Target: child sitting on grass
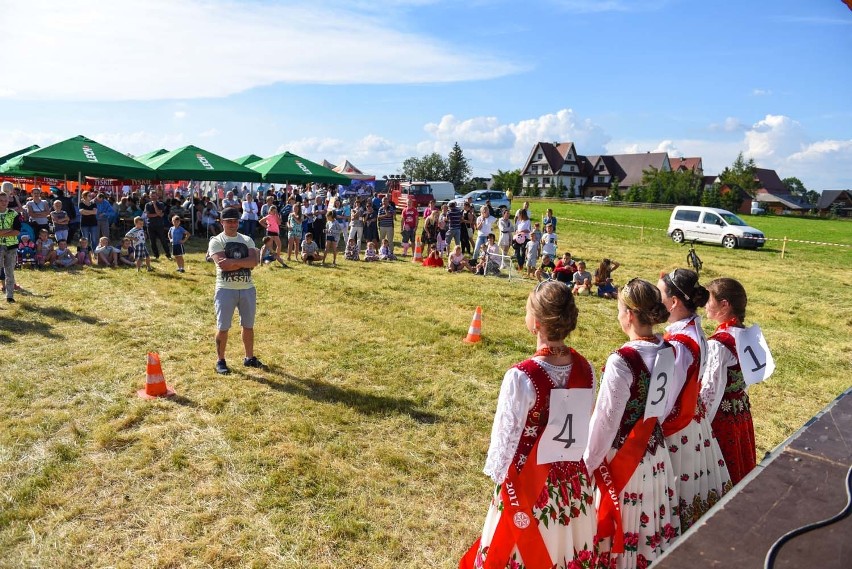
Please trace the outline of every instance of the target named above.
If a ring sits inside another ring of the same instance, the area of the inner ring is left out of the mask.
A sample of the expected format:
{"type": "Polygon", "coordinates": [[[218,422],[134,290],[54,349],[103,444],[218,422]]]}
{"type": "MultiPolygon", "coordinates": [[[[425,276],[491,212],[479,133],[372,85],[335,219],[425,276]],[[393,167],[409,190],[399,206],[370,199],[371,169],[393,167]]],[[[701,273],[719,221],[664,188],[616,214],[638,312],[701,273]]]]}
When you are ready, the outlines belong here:
{"type": "Polygon", "coordinates": [[[118,268],[118,259],[119,249],[110,245],[108,238],[104,236],[99,239],[98,245],[95,249],[95,254],[97,258],[97,266],[108,266],[114,268],[118,268]]]}
{"type": "Polygon", "coordinates": [[[423,266],[432,267],[443,267],[444,265],[443,259],[441,257],[436,244],[432,244],[434,245],[430,245],[429,253],[423,261],[423,266]]]}
{"type": "Polygon", "coordinates": [[[390,249],[389,240],[386,238],[382,240],[382,244],[379,250],[378,254],[380,260],[391,261],[395,261],[397,258],[390,249]]]}
{"type": "Polygon", "coordinates": [[[304,239],[301,245],[301,257],[302,261],[310,265],[312,265],[314,261],[321,260],[324,258],[320,252],[317,243],[313,241],[313,234],[307,231],[304,235],[304,239]]]}
{"type": "Polygon", "coordinates": [[[535,277],[539,282],[552,279],[554,275],[555,266],[549,254],[544,254],[542,258],[542,262],[539,268],[535,272],[535,277]]]}
{"type": "Polygon", "coordinates": [[[447,271],[451,273],[466,271],[470,271],[471,269],[461,250],[461,246],[456,245],[453,251],[448,258],[448,262],[447,271]]]}
{"type": "Polygon", "coordinates": [[[374,241],[368,241],[366,250],[365,251],[365,256],[364,261],[369,262],[376,261],[380,260],[379,259],[378,253],[376,249],[374,241]]]}
{"type": "Polygon", "coordinates": [[[582,295],[588,296],[591,292],[591,287],[592,277],[591,273],[586,270],[586,263],[580,260],[577,264],[577,271],[573,274],[572,279],[574,284],[573,293],[575,296],[582,295]]]}
{"type": "Polygon", "coordinates": [[[38,267],[42,267],[46,264],[51,264],[55,259],[54,242],[49,235],[47,229],[41,229],[39,233],[39,238],[37,239],[35,244],[36,254],[35,260],[38,267]]]}
{"type": "Polygon", "coordinates": [[[79,265],[93,265],[93,252],[87,238],[81,236],[77,249],[77,259],[79,265]]]}
{"type": "Polygon", "coordinates": [[[59,241],[55,254],[55,259],[54,268],[67,268],[78,264],[77,258],[70,250],[67,244],[67,241],[63,239],[59,241]]]}
{"type": "Polygon", "coordinates": [[[121,248],[119,249],[118,260],[121,265],[126,266],[134,266],[134,253],[132,243],[128,237],[123,238],[121,248]]]}
{"type": "Polygon", "coordinates": [[[483,276],[487,274],[494,275],[498,275],[500,271],[500,267],[501,251],[499,247],[496,243],[494,234],[489,234],[485,242],[482,246],[478,264],[474,272],[479,275],[483,276]]]}
{"type": "Polygon", "coordinates": [[[287,268],[287,266],[282,259],[276,246],[274,238],[268,235],[263,240],[263,244],[260,251],[261,264],[268,265],[275,261],[279,262],[283,268],[287,268]]]}
{"type": "Polygon", "coordinates": [[[345,252],[345,259],[353,261],[360,261],[360,252],[358,249],[356,239],[353,237],[348,240],[347,246],[345,252]]]}

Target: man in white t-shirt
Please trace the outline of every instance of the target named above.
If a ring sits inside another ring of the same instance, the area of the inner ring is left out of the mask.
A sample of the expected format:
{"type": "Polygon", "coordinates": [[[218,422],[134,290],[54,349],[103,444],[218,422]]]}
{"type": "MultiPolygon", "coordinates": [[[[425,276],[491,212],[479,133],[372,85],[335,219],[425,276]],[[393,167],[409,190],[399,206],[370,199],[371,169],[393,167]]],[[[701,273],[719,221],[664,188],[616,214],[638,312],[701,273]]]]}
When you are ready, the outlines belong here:
{"type": "Polygon", "coordinates": [[[259,253],[253,240],[245,235],[238,233],[240,214],[235,208],[226,208],[221,215],[223,232],[209,240],[208,254],[216,265],[216,285],[214,297],[214,305],[217,321],[216,346],[218,359],[216,366],[217,373],[226,374],[231,373],[225,361],[225,354],[229,331],[235,309],[239,311],[242,330],[242,338],[245,350],[244,366],[259,368],[266,367],[254,354],[254,325],[256,309],[256,290],[252,279],[251,270],[259,264],[259,253]]]}
{"type": "Polygon", "coordinates": [[[497,219],[491,215],[488,206],[482,206],[480,210],[480,215],[475,222],[475,226],[478,232],[474,252],[473,260],[476,261],[479,255],[481,247],[486,243],[488,235],[492,233],[492,228],[497,219]]]}

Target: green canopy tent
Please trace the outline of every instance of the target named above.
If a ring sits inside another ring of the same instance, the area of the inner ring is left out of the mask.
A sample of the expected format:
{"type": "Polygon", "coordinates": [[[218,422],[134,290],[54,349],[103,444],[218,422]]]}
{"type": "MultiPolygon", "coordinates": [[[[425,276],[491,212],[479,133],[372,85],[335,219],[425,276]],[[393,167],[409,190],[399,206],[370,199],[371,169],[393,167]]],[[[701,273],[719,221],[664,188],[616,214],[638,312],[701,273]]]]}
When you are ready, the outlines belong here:
{"type": "Polygon", "coordinates": [[[107,178],[124,179],[153,179],[155,175],[151,168],[117,151],[81,135],[48,146],[27,152],[9,160],[0,167],[0,173],[16,174],[20,172],[34,173],[50,176],[77,176],[80,183],[84,175],[107,178]]]}
{"type": "Polygon", "coordinates": [[[337,173],[318,164],[288,152],[287,152],[250,164],[250,168],[263,176],[263,181],[271,183],[285,183],[289,182],[304,183],[329,183],[347,185],[352,181],[347,177],[337,173]]]}
{"type": "MultiPolygon", "coordinates": [[[[13,168],[11,167],[1,172],[7,176],[19,178],[33,178],[33,182],[35,183],[35,178],[40,175],[40,173],[22,169],[23,168],[13,168]]],[[[40,148],[38,145],[31,145],[31,146],[15,151],[4,156],[0,157],[0,166],[17,157],[24,154],[40,148]]]]}
{"type": "Polygon", "coordinates": [[[250,155],[243,156],[234,160],[234,162],[244,166],[248,166],[253,163],[264,159],[258,155],[252,154],[248,154],[250,155]]]}
{"type": "Polygon", "coordinates": [[[31,146],[21,149],[0,157],[0,166],[7,161],[12,159],[20,155],[36,150],[40,148],[38,145],[31,145],[31,146]]]}
{"type": "Polygon", "coordinates": [[[165,149],[161,148],[160,149],[154,150],[140,155],[134,156],[135,159],[143,163],[147,163],[151,159],[166,153],[169,152],[165,149]]]}
{"type": "Polygon", "coordinates": [[[157,178],[161,180],[235,181],[244,182],[261,182],[260,174],[233,161],[192,145],[188,145],[149,159],[147,163],[156,173],[157,178]]]}
{"type": "MultiPolygon", "coordinates": [[[[149,159],[147,163],[156,173],[157,178],[161,180],[186,180],[220,182],[230,181],[249,182],[261,182],[261,176],[257,172],[228,159],[193,145],[188,145],[149,159]]],[[[193,209],[192,220],[192,229],[194,233],[195,213],[193,209]]]]}

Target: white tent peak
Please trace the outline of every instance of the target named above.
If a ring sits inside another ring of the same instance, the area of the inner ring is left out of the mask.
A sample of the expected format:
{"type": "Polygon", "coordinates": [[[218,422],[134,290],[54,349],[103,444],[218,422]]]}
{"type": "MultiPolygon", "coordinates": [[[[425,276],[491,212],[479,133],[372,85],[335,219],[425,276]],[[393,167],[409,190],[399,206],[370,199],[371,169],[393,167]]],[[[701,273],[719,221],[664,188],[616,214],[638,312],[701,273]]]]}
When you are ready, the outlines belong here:
{"type": "Polygon", "coordinates": [[[344,162],[336,167],[332,168],[335,172],[345,175],[355,180],[374,180],[375,176],[373,175],[365,174],[358,168],[346,159],[345,158],[344,162]]]}

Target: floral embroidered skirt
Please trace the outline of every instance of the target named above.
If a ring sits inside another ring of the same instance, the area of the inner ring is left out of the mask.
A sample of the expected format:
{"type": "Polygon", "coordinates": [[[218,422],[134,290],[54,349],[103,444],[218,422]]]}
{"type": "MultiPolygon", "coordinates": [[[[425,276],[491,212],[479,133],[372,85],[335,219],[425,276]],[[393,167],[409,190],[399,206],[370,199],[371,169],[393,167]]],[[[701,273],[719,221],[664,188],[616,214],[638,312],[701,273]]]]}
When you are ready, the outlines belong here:
{"type": "Polygon", "coordinates": [[[705,419],[699,420],[693,419],[685,428],[665,439],[676,483],[676,491],[679,501],[678,511],[682,533],[688,529],[732,487],[730,476],[718,443],[712,433],[710,422],[705,419]]]}
{"type": "MultiPolygon", "coordinates": [[[[581,468],[572,469],[573,473],[560,473],[552,470],[537,502],[533,508],[533,515],[538,521],[538,527],[556,569],[611,568],[609,555],[597,547],[594,542],[597,525],[593,486],[584,466],[580,462],[567,464],[580,464],[581,468]]],[[[474,567],[481,568],[486,557],[502,511],[501,485],[497,485],[492,496],[492,500],[484,525],[474,567]]],[[[507,569],[528,569],[515,546],[506,565],[507,569]]]]}
{"type": "MultiPolygon", "coordinates": [[[[613,554],[618,569],[643,569],[670,548],[680,534],[680,521],[678,515],[678,497],[676,491],[676,483],[668,453],[662,445],[656,451],[655,456],[646,452],[623,491],[621,507],[625,547],[624,554],[613,554]]],[[[601,541],[601,547],[609,548],[609,539],[601,541]]],[[[610,450],[608,460],[614,456],[616,450],[610,450]]],[[[600,499],[600,490],[596,490],[597,504],[600,499]]]]}
{"type": "Polygon", "coordinates": [[[726,412],[725,405],[727,403],[724,399],[712,423],[713,432],[717,439],[729,472],[733,484],[735,485],[756,466],[756,449],[752,417],[749,409],[735,413],[726,412]]]}

